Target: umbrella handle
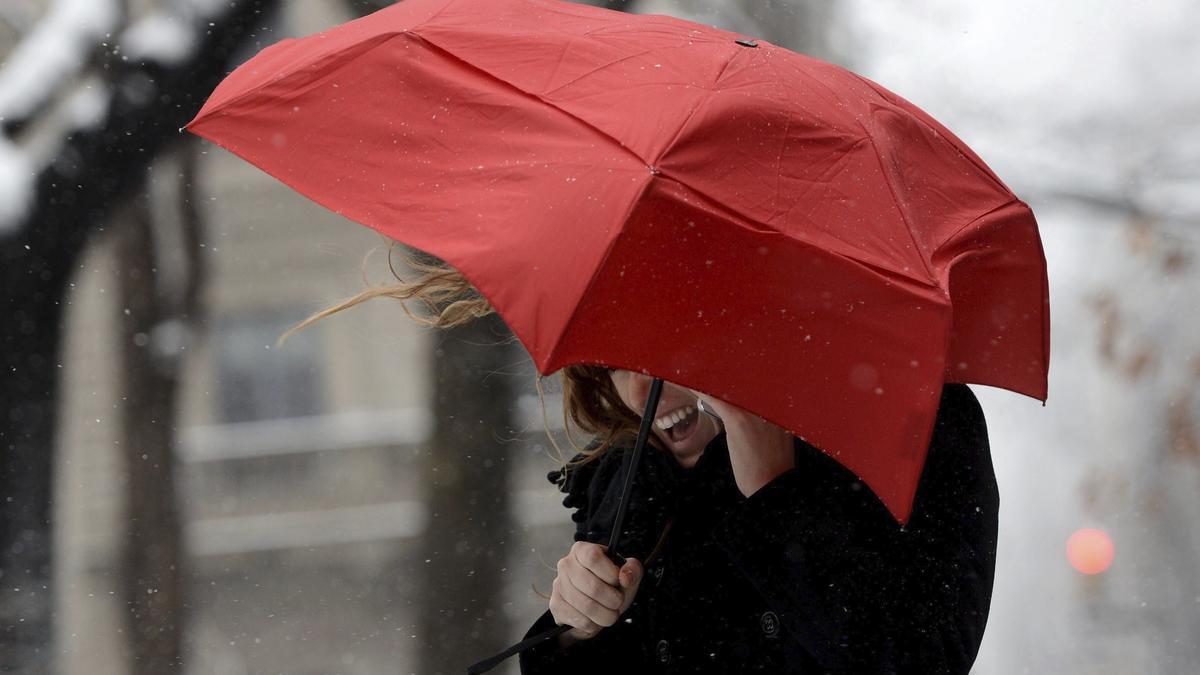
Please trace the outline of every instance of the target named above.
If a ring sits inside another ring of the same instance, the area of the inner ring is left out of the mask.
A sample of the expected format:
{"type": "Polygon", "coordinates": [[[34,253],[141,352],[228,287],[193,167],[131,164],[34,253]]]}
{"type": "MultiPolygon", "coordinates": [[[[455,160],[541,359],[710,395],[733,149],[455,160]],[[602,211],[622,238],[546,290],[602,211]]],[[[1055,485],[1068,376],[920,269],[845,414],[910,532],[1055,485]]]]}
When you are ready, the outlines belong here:
{"type": "MultiPolygon", "coordinates": [[[[635,469],[639,464],[642,451],[649,437],[663,387],[663,379],[654,377],[649,392],[638,436],[633,450],[625,459],[625,477],[622,487],[621,495],[607,550],[608,556],[616,565],[623,566],[626,559],[615,552],[619,541],[624,518],[632,491],[632,486],[635,469]]],[[[511,646],[502,652],[468,667],[467,671],[468,675],[479,675],[488,671],[509,657],[571,630],[571,625],[558,625],[539,634],[523,640],[511,646]]]]}
{"type": "Polygon", "coordinates": [[[509,657],[569,631],[572,627],[566,624],[558,625],[539,634],[521,641],[511,646],[502,652],[468,667],[467,671],[468,675],[477,675],[487,672],[509,657]]]}

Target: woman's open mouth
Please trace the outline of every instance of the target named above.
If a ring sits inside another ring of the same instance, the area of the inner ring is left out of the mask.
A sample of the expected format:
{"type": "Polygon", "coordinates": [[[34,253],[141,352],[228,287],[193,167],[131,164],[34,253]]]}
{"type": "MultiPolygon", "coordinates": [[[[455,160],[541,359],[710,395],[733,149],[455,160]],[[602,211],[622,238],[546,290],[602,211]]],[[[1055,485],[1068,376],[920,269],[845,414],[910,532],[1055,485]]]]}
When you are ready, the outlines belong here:
{"type": "Polygon", "coordinates": [[[694,434],[698,427],[699,412],[695,406],[689,405],[656,419],[654,424],[664,431],[673,444],[679,445],[687,440],[694,434]]]}

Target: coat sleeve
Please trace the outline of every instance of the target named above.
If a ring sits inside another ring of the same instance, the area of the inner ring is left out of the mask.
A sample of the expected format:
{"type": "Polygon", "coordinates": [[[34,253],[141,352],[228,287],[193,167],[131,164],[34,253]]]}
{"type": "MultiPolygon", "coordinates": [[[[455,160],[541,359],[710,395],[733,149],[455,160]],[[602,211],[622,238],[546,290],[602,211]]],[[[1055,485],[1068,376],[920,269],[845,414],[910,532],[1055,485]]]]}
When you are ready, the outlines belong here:
{"type": "Polygon", "coordinates": [[[718,544],[776,612],[789,637],[829,672],[909,674],[967,674],[977,654],[988,616],[994,573],[999,500],[983,413],[967,385],[946,384],[929,452],[908,526],[902,529],[875,495],[844,467],[806,443],[797,440],[797,465],[739,503],[713,532],[718,544]]]}
{"type": "MultiPolygon", "coordinates": [[[[618,623],[604,629],[593,638],[577,642],[565,648],[559,646],[555,638],[520,653],[520,671],[525,675],[576,673],[583,675],[622,672],[641,661],[632,623],[625,621],[639,613],[639,604],[637,599],[618,623]]],[[[593,524],[596,507],[604,495],[604,491],[611,479],[616,462],[606,456],[587,464],[572,466],[566,470],[550,472],[547,479],[557,484],[566,495],[563,501],[564,506],[575,509],[571,517],[576,524],[575,541],[597,541],[600,536],[593,524]]],[[[547,609],[526,633],[523,640],[556,626],[553,616],[547,609]]]]}

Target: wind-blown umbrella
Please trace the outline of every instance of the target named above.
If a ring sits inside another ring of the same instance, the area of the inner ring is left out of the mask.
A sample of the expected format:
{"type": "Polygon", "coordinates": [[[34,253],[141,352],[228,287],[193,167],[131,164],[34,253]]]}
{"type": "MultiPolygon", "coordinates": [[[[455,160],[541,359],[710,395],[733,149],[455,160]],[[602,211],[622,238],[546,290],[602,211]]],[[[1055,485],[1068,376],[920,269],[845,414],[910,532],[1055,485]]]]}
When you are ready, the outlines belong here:
{"type": "Polygon", "coordinates": [[[552,0],[409,0],[319,34],[270,46],[227,77],[187,128],[241,156],[325,207],[445,260],[461,271],[497,309],[544,375],[578,362],[639,370],[713,395],[777,423],[830,454],[863,480],[902,523],[909,519],[944,381],[994,385],[1045,400],[1049,336],[1048,289],[1044,257],[1034,216],[964,143],[915,106],[864,77],[766,42],[668,17],[625,14],[552,0]]]}

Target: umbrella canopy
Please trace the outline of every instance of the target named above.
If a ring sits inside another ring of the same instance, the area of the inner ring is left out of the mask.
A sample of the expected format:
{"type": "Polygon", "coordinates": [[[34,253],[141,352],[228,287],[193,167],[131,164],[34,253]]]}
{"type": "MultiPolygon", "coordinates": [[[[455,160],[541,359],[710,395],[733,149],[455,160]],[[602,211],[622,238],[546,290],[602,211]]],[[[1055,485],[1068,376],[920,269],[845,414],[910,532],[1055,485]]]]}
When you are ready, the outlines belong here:
{"type": "Polygon", "coordinates": [[[860,477],[902,523],[908,520],[945,380],[1003,387],[1045,401],[1050,319],[1045,261],[1034,216],[965,144],[914,105],[872,82],[842,68],[748,37],[664,16],[632,15],[552,0],[408,0],[325,32],[268,47],[224,80],[187,129],[236,153],[320,204],[454,265],[493,304],[545,374],[575,363],[603,364],[645,372],[713,395],[775,422],[827,452],[860,477]]]}

